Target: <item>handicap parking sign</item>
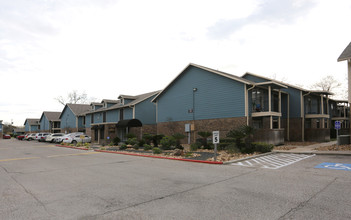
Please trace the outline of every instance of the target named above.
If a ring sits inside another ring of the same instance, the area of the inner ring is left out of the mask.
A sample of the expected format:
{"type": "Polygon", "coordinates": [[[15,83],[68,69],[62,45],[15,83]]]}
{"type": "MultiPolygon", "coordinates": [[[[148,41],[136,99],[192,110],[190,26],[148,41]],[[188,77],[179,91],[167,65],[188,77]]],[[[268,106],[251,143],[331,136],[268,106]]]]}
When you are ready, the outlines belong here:
{"type": "Polygon", "coordinates": [[[336,130],[339,130],[341,127],[341,122],[339,121],[335,121],[335,124],[334,125],[336,130]]]}
{"type": "Polygon", "coordinates": [[[322,163],[314,167],[317,168],[333,169],[336,170],[344,170],[351,171],[351,164],[335,163],[322,163]]]}

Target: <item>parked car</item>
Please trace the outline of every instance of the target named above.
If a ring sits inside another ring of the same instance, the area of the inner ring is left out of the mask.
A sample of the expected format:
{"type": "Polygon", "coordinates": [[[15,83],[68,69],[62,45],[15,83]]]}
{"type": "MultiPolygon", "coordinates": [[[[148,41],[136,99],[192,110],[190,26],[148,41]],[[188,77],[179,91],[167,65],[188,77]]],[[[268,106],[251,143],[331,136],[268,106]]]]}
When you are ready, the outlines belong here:
{"type": "Polygon", "coordinates": [[[28,133],[30,134],[26,134],[24,139],[28,141],[34,140],[35,139],[35,135],[37,134],[33,133],[28,133]]]}
{"type": "Polygon", "coordinates": [[[65,135],[62,133],[53,133],[48,135],[47,135],[45,139],[46,142],[52,142],[50,143],[56,142],[56,139],[65,135]]]}
{"type": "Polygon", "coordinates": [[[21,140],[23,140],[25,136],[24,134],[19,134],[21,135],[17,135],[16,138],[16,139],[21,140]]]}
{"type": "Polygon", "coordinates": [[[11,139],[11,136],[7,134],[3,134],[3,139],[11,139]]]}
{"type": "Polygon", "coordinates": [[[74,135],[65,135],[63,138],[63,142],[65,143],[76,144],[80,142],[86,143],[90,143],[91,141],[91,137],[88,136],[84,134],[76,134],[74,135]]]}
{"type": "Polygon", "coordinates": [[[58,143],[62,143],[64,138],[66,138],[68,136],[73,136],[83,134],[85,133],[80,132],[76,132],[74,133],[65,134],[62,136],[58,136],[60,137],[55,138],[55,142],[58,143]]]}
{"type": "Polygon", "coordinates": [[[40,142],[45,141],[46,136],[50,134],[48,133],[37,133],[35,136],[35,140],[36,140],[40,142]]]}

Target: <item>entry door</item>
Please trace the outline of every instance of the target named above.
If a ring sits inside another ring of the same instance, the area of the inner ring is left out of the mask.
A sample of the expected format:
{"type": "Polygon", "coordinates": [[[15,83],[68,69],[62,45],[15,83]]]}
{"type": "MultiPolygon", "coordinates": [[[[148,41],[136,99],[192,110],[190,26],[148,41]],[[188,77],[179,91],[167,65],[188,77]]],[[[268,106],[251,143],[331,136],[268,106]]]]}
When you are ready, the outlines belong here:
{"type": "Polygon", "coordinates": [[[94,131],[94,140],[97,141],[98,141],[98,131],[100,130],[96,129],[94,131]]]}

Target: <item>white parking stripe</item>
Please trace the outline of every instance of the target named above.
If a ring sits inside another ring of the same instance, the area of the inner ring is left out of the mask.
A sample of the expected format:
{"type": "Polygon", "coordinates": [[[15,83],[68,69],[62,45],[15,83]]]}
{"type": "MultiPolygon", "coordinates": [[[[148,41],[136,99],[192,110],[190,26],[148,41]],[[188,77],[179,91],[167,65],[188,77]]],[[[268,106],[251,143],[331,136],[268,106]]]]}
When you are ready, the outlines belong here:
{"type": "Polygon", "coordinates": [[[232,165],[236,165],[250,167],[255,167],[271,169],[279,169],[279,168],[287,166],[297,162],[311,157],[316,155],[296,154],[289,154],[279,153],[277,154],[264,156],[246,160],[239,162],[230,164],[232,165]]]}

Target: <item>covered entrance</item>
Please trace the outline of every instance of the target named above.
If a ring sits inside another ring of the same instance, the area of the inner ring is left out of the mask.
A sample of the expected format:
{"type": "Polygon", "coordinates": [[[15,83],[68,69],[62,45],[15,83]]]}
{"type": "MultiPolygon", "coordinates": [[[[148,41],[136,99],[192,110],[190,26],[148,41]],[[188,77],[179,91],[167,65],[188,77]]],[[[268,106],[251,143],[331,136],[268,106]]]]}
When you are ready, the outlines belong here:
{"type": "Polygon", "coordinates": [[[127,120],[121,120],[116,124],[117,132],[118,135],[121,140],[121,141],[125,142],[127,139],[127,134],[129,133],[129,129],[132,127],[142,127],[142,124],[140,120],[136,119],[129,119],[127,120]]]}

